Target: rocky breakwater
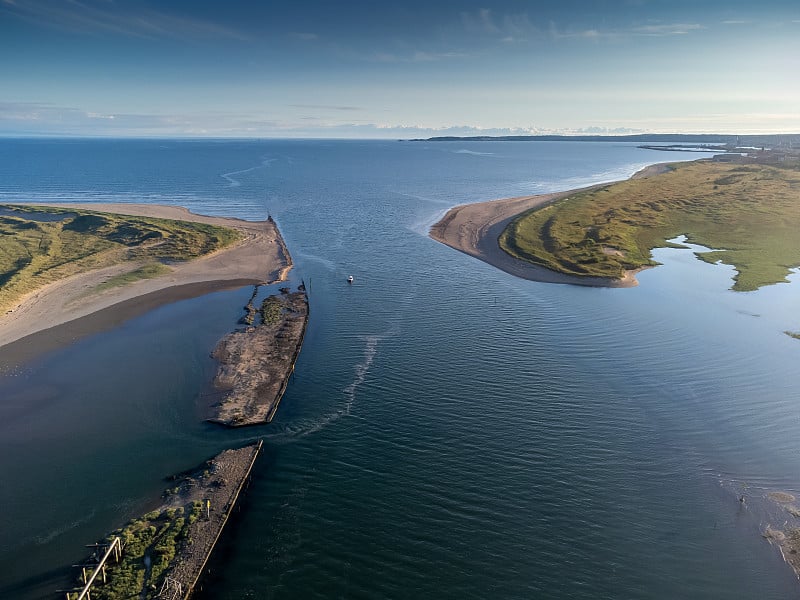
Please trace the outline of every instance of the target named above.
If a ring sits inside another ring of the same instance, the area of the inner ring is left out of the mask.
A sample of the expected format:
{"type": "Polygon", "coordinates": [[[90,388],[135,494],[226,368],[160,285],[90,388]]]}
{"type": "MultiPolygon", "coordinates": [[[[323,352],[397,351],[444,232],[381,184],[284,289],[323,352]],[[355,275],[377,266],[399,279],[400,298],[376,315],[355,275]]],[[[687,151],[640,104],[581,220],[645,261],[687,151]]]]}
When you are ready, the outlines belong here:
{"type": "Polygon", "coordinates": [[[251,301],[246,308],[248,312],[243,320],[247,327],[228,334],[219,342],[212,355],[220,364],[213,384],[222,394],[222,399],[212,407],[210,421],[233,427],[267,423],[272,420],[294,369],[294,365],[301,348],[308,320],[308,299],[305,289],[302,284],[294,293],[283,287],[279,293],[266,298],[259,309],[255,309],[251,301]]]}
{"type": "MultiPolygon", "coordinates": [[[[115,538],[119,538],[122,548],[119,560],[109,564],[102,578],[97,578],[90,591],[91,597],[97,600],[111,600],[136,598],[143,600],[162,598],[181,600],[189,597],[196,588],[211,554],[244,488],[262,445],[261,441],[241,448],[225,450],[196,469],[173,478],[173,486],[165,492],[161,506],[112,533],[98,548],[103,548],[115,538]]],[[[66,594],[68,600],[75,600],[80,594],[80,587],[66,594]]]]}

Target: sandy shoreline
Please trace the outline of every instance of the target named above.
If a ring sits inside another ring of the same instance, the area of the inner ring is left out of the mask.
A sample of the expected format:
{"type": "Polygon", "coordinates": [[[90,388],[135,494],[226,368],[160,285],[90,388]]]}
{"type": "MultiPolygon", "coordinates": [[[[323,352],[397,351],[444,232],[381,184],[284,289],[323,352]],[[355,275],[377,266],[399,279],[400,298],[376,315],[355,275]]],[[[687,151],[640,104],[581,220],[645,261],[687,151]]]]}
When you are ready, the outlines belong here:
{"type": "Polygon", "coordinates": [[[119,265],[73,276],[50,284],[26,296],[13,311],[0,316],[0,362],[7,362],[9,357],[21,362],[24,356],[31,357],[42,351],[58,347],[84,335],[113,327],[126,320],[173,301],[195,297],[214,291],[252,284],[271,283],[284,280],[293,263],[278,230],[273,221],[250,222],[238,219],[197,215],[181,207],[138,204],[84,204],[26,203],[31,205],[76,208],[127,215],[173,219],[211,224],[238,229],[243,235],[243,240],[229,247],[207,256],[183,263],[171,265],[172,271],[164,275],[100,292],[86,293],[112,276],[132,270],[136,264],[119,265]],[[47,330],[47,336],[38,335],[47,330]]]}
{"type": "MultiPolygon", "coordinates": [[[[431,227],[429,234],[431,238],[515,276],[533,281],[600,287],[632,287],[638,285],[635,275],[637,271],[629,271],[623,279],[614,279],[595,277],[580,277],[561,273],[514,258],[501,249],[498,242],[499,236],[512,220],[525,211],[544,206],[576,193],[609,185],[605,183],[583,188],[548,194],[509,198],[456,206],[448,211],[445,216],[431,227]]],[[[647,167],[634,174],[632,178],[650,177],[666,171],[669,163],[659,163],[647,167]]]]}

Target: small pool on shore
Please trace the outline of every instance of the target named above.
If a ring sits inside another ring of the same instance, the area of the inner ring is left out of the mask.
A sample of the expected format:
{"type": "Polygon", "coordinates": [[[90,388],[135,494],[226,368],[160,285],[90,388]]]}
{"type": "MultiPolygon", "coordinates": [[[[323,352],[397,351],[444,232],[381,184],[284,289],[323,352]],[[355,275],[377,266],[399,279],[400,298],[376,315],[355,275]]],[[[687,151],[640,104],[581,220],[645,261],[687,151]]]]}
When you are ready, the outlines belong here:
{"type": "Polygon", "coordinates": [[[8,216],[38,222],[59,222],[76,217],[78,213],[65,212],[29,211],[12,208],[0,205],[0,216],[8,216]]]}

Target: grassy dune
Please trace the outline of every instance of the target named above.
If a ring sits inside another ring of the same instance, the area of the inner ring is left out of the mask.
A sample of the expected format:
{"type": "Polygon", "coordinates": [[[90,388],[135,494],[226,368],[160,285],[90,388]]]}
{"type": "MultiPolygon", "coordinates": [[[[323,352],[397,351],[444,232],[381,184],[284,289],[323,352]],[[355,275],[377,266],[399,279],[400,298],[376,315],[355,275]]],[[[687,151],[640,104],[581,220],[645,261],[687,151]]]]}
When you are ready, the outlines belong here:
{"type": "Polygon", "coordinates": [[[525,213],[512,222],[500,236],[500,246],[512,256],[561,272],[577,276],[621,278],[626,270],[655,265],[649,250],[667,245],[664,241],[685,233],[691,242],[722,250],[698,255],[702,260],[733,265],[738,272],[732,289],[746,291],[785,280],[789,269],[800,265],[800,167],[795,163],[767,165],[701,162],[673,164],[668,172],[647,179],[633,179],[571,196],[552,205],[525,213]]]}
{"type": "Polygon", "coordinates": [[[232,229],[184,221],[118,215],[79,210],[22,206],[5,206],[0,214],[0,309],[6,310],[22,296],[51,282],[79,273],[117,264],[130,263],[130,272],[108,281],[107,287],[123,285],[139,279],[157,276],[169,270],[168,263],[191,259],[216,251],[239,239],[239,233],[232,229]],[[55,215],[61,220],[43,221],[42,216],[55,215]]]}

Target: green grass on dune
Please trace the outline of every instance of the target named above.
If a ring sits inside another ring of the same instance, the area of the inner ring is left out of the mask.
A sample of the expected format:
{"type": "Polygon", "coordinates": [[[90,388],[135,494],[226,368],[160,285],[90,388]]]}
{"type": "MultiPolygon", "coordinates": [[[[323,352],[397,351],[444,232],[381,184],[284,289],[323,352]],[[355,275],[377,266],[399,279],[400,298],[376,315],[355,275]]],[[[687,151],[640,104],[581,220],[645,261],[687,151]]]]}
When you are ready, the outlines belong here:
{"type": "Polygon", "coordinates": [[[105,286],[112,287],[129,283],[138,279],[156,276],[169,269],[164,263],[183,261],[199,257],[227,246],[241,237],[236,230],[193,222],[119,215],[72,209],[31,206],[5,206],[14,209],[13,213],[0,214],[0,308],[6,309],[23,295],[54,281],[79,273],[127,262],[131,263],[131,273],[109,281],[105,286]],[[64,215],[63,221],[45,222],[36,218],[43,213],[64,215]]]}
{"type": "Polygon", "coordinates": [[[136,281],[153,278],[171,272],[171,268],[161,263],[156,262],[146,264],[133,270],[110,278],[105,282],[100,285],[95,287],[92,291],[102,291],[127,285],[136,281]]]}
{"type": "Polygon", "coordinates": [[[785,280],[790,268],[800,266],[800,169],[797,165],[731,164],[702,161],[674,164],[668,172],[647,179],[633,179],[573,195],[554,204],[522,214],[509,225],[500,237],[500,247],[513,256],[569,275],[621,278],[626,270],[655,265],[650,250],[667,245],[665,241],[684,233],[691,242],[721,250],[697,255],[703,260],[714,263],[718,261],[734,266],[737,271],[733,290],[746,291],[785,280]]]}

